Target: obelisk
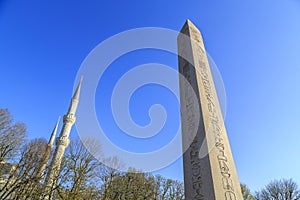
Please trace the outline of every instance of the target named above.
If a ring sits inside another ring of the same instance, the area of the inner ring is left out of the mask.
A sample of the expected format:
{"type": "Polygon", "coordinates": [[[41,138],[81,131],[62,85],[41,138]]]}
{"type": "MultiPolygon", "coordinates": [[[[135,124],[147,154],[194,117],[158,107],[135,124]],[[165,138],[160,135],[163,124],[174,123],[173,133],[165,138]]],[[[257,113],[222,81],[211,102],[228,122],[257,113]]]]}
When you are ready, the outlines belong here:
{"type": "Polygon", "coordinates": [[[187,19],[178,37],[179,71],[182,76],[180,78],[180,93],[181,117],[183,144],[183,149],[187,148],[183,155],[185,198],[187,200],[243,200],[239,182],[222,116],[214,83],[202,38],[200,31],[187,19]],[[197,97],[193,99],[190,95],[190,92],[184,78],[190,85],[197,97]],[[195,124],[193,117],[198,116],[199,123],[195,124]],[[195,110],[198,106],[199,110],[195,110]]]}

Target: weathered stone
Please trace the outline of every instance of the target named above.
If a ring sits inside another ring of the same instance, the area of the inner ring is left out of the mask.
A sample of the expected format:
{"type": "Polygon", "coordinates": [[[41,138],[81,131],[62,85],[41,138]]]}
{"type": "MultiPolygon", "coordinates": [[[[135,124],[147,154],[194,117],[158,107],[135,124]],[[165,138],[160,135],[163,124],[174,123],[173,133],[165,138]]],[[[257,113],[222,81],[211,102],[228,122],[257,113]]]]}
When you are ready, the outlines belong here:
{"type": "Polygon", "coordinates": [[[191,87],[188,86],[181,76],[180,79],[181,112],[182,124],[183,148],[188,147],[183,156],[185,196],[187,200],[241,200],[243,199],[237,174],[233,159],[216,92],[202,37],[200,32],[188,19],[181,31],[181,33],[178,37],[179,69],[180,74],[183,75],[191,87]],[[195,99],[187,92],[192,88],[197,97],[195,99]]]}

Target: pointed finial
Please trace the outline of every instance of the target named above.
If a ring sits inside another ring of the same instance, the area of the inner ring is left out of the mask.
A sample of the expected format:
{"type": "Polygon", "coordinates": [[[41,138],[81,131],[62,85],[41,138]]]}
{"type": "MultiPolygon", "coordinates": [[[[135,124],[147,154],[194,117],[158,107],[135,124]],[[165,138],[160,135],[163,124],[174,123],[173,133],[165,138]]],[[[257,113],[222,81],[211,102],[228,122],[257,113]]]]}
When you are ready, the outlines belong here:
{"type": "Polygon", "coordinates": [[[183,27],[183,28],[192,27],[194,29],[198,30],[194,24],[190,19],[187,19],[183,27]]]}
{"type": "Polygon", "coordinates": [[[81,87],[83,79],[83,76],[81,76],[80,80],[76,89],[71,100],[71,102],[69,107],[68,114],[72,114],[74,115],[76,111],[79,101],[81,87]]]}
{"type": "Polygon", "coordinates": [[[52,146],[54,142],[56,134],[60,120],[61,117],[59,115],[55,128],[53,130],[50,138],[48,144],[52,146]]]}
{"type": "Polygon", "coordinates": [[[72,99],[74,99],[79,100],[80,92],[81,87],[83,79],[83,75],[82,77],[81,75],[79,83],[75,91],[72,99]]]}

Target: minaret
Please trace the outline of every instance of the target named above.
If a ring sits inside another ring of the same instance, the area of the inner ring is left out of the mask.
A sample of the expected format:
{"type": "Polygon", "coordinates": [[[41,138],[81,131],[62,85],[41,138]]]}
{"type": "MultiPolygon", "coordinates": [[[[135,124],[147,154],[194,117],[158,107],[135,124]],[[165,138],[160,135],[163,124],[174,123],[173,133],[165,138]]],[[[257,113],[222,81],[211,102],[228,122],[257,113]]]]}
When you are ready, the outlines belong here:
{"type": "Polygon", "coordinates": [[[66,148],[69,144],[70,140],[69,141],[69,136],[72,126],[76,120],[75,115],[77,107],[79,102],[80,90],[82,82],[82,76],[80,80],[80,81],[72,98],[70,104],[67,114],[63,116],[63,126],[59,136],[56,140],[56,147],[54,153],[45,182],[45,186],[48,194],[47,195],[46,199],[52,199],[53,193],[53,188],[55,185],[59,174],[61,162],[66,148]]]}
{"type": "Polygon", "coordinates": [[[50,138],[47,145],[44,153],[42,162],[40,168],[39,168],[37,173],[38,173],[37,177],[40,182],[44,177],[45,170],[51,154],[51,152],[53,148],[54,139],[55,139],[60,119],[60,116],[59,116],[56,124],[53,130],[50,138]]]}

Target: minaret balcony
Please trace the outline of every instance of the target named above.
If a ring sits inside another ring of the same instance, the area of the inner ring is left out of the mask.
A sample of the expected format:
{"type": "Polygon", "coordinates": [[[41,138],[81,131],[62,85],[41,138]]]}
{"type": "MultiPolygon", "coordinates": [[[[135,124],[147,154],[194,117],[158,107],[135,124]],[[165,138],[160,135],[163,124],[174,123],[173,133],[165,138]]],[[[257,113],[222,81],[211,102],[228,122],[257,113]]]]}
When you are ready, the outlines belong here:
{"type": "Polygon", "coordinates": [[[76,118],[73,114],[66,114],[68,115],[64,115],[63,119],[63,123],[68,123],[73,124],[75,122],[76,118]]]}

